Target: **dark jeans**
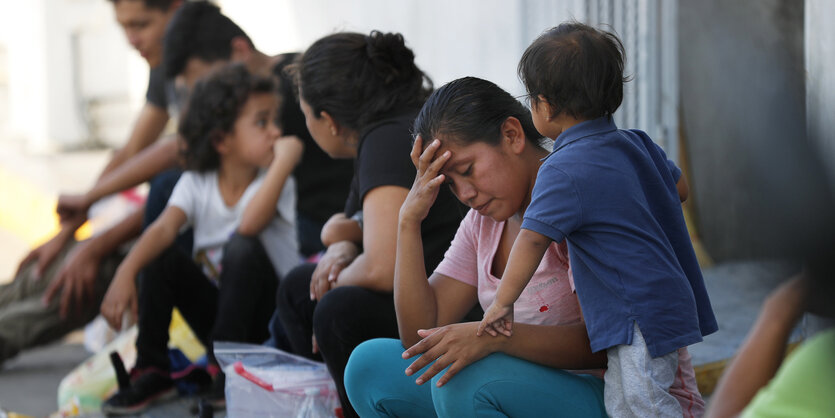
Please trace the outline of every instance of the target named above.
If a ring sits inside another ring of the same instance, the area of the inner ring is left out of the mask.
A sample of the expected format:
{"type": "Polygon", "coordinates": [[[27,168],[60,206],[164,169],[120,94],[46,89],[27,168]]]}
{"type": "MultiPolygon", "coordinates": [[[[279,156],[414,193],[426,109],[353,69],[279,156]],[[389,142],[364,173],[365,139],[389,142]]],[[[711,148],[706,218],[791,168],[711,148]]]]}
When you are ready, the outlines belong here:
{"type": "Polygon", "coordinates": [[[296,222],[300,253],[305,257],[309,257],[326,249],[325,248],[321,241],[321,231],[325,223],[320,223],[308,217],[301,213],[297,213],[296,222]]]}
{"type": "MultiPolygon", "coordinates": [[[[177,168],[173,168],[160,173],[149,181],[150,188],[147,197],[145,205],[145,212],[143,218],[143,231],[152,223],[153,223],[166,207],[171,194],[183,171],[177,168]]],[[[191,253],[193,241],[193,234],[191,229],[188,230],[178,235],[176,242],[177,246],[187,253],[191,253]]]]}
{"type": "Polygon", "coordinates": [[[258,237],[244,237],[236,234],[231,237],[224,248],[219,289],[208,279],[200,267],[192,261],[191,257],[176,246],[172,246],[147,266],[139,280],[138,290],[139,318],[139,332],[137,340],[137,368],[155,367],[164,370],[170,369],[167,351],[169,325],[173,308],[177,307],[200,341],[205,345],[210,361],[214,362],[212,351],[212,341],[229,341],[259,344],[268,338],[268,323],[275,308],[275,294],[279,279],[258,237]]]}
{"type": "Polygon", "coordinates": [[[294,353],[314,359],[319,359],[312,352],[312,337],[314,330],[320,353],[334,379],[343,408],[344,416],[353,417],[358,416],[348,401],[343,381],[344,370],[353,349],[364,341],[379,337],[398,338],[398,330],[392,294],[372,291],[361,287],[349,286],[332,289],[318,302],[310,300],[309,284],[316,264],[305,264],[290,271],[280,284],[277,296],[277,308],[294,353]]]}

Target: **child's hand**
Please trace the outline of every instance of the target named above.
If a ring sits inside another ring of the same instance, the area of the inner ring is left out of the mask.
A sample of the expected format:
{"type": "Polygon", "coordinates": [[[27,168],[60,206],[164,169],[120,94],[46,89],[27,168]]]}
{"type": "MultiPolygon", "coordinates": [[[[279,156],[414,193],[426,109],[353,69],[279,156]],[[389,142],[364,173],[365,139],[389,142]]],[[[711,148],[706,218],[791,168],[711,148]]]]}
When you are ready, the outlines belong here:
{"type": "Polygon", "coordinates": [[[512,336],[513,312],[513,304],[507,305],[501,305],[494,301],[485,313],[483,319],[479,325],[477,332],[477,336],[481,336],[485,332],[495,337],[500,333],[508,337],[512,336]]]}
{"type": "Polygon", "coordinates": [[[137,314],[138,306],[134,275],[126,274],[118,270],[104,297],[101,307],[101,313],[111,327],[116,330],[121,330],[123,326],[128,325],[121,322],[126,312],[131,314],[134,321],[138,318],[137,314]]]}
{"type": "Polygon", "coordinates": [[[273,148],[276,160],[278,160],[280,164],[295,167],[301,159],[304,148],[303,142],[297,136],[285,136],[278,139],[275,143],[273,148]]]}

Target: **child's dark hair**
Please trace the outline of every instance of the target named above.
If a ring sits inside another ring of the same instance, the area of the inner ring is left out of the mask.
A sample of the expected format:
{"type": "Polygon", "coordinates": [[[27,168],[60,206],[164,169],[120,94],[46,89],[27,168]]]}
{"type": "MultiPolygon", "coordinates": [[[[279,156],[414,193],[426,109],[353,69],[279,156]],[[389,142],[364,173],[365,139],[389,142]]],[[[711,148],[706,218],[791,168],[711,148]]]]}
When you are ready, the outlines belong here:
{"type": "Polygon", "coordinates": [[[319,39],[309,47],[294,70],[297,81],[300,85],[302,97],[311,107],[316,118],[323,111],[327,112],[340,124],[355,131],[360,131],[371,123],[393,113],[420,106],[432,90],[432,81],[415,65],[413,52],[406,46],[402,35],[394,33],[384,33],[374,31],[367,35],[346,32],[333,34],[319,39]]]}
{"type": "MultiPolygon", "coordinates": [[[[163,11],[167,11],[176,0],[142,0],[146,8],[159,10],[163,11]]],[[[108,0],[115,5],[123,0],[108,0]]]]}
{"type": "Polygon", "coordinates": [[[528,140],[538,143],[542,136],[535,128],[529,110],[515,98],[492,82],[474,77],[464,77],[448,83],[437,90],[429,97],[415,120],[413,131],[426,141],[439,137],[463,144],[482,142],[495,146],[499,144],[501,139],[501,127],[510,116],[519,120],[528,140]]]}
{"type": "Polygon", "coordinates": [[[524,53],[518,65],[518,73],[529,94],[532,104],[538,103],[541,95],[551,107],[553,117],[563,113],[574,118],[587,120],[606,116],[611,117],[623,100],[623,84],[629,79],[623,76],[625,54],[623,45],[616,35],[578,22],[567,22],[545,32],[530,45],[524,53]]]}
{"type": "Polygon", "coordinates": [[[220,60],[230,60],[232,52],[231,42],[234,38],[241,37],[254,47],[251,40],[241,28],[226,16],[222,14],[218,6],[206,1],[187,1],[177,10],[169,23],[164,36],[163,61],[166,77],[171,78],[175,77],[184,71],[187,61],[191,58],[198,58],[208,63],[220,60]]]}
{"type": "Polygon", "coordinates": [[[271,79],[250,74],[243,64],[231,64],[215,71],[202,80],[196,83],[180,122],[178,131],[185,143],[184,155],[187,169],[203,172],[219,168],[220,158],[215,146],[227,133],[231,132],[243,106],[251,95],[257,93],[275,94],[274,85],[271,79]]]}

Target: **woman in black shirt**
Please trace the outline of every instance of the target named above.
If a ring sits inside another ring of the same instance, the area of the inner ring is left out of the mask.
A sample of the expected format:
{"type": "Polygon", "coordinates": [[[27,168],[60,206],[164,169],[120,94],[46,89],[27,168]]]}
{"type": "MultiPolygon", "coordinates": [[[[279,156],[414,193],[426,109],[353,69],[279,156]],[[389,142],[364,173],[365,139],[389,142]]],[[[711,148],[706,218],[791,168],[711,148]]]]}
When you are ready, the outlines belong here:
{"type": "MultiPolygon", "coordinates": [[[[336,382],[345,416],[357,416],[348,401],[343,384],[343,372],[351,351],[364,340],[380,337],[399,337],[392,293],[395,258],[398,212],[414,180],[416,172],[410,158],[412,138],[411,125],[422,104],[432,90],[432,83],[414,63],[414,54],[405,45],[401,34],[375,32],[367,36],[356,33],[337,33],[318,40],[306,51],[295,69],[301,105],[309,131],[319,146],[333,158],[354,159],[355,171],[344,214],[335,215],[324,227],[322,235],[327,251],[317,265],[303,265],[290,272],[280,285],[278,293],[278,312],[294,351],[298,354],[313,357],[320,352],[336,382]]],[[[432,272],[448,247],[465,212],[449,190],[444,187],[422,226],[426,270],[432,272]]]]}

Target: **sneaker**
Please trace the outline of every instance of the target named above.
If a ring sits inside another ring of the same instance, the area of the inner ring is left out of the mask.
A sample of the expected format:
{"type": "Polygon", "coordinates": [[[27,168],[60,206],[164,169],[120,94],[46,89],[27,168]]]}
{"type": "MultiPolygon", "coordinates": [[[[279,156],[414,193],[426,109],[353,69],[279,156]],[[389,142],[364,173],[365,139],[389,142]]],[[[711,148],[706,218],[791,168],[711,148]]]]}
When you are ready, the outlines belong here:
{"type": "Polygon", "coordinates": [[[121,389],[102,404],[102,412],[106,414],[122,415],[129,414],[134,414],[143,410],[153,403],[175,397],[177,393],[173,380],[166,374],[157,370],[150,370],[143,372],[138,372],[135,368],[131,373],[135,375],[131,382],[129,387],[121,389]]]}

